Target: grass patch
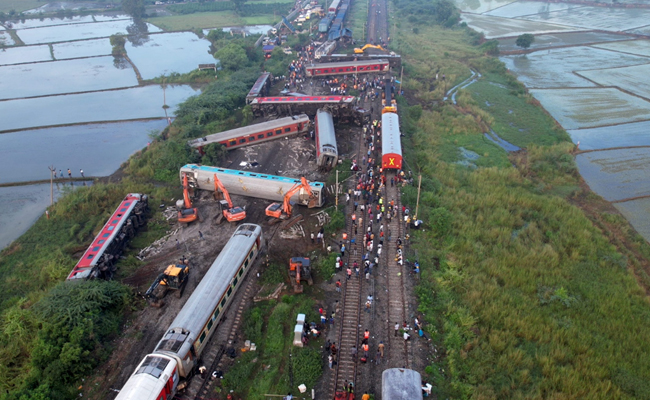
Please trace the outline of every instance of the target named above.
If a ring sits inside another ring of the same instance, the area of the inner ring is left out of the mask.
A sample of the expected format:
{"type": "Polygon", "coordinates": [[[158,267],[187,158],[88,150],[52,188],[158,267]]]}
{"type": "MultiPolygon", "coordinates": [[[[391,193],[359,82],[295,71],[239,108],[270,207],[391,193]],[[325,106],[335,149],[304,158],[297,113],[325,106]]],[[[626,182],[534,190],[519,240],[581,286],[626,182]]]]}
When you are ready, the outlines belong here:
{"type": "Polygon", "coordinates": [[[348,16],[346,27],[353,30],[353,39],[357,42],[360,48],[366,42],[366,26],[368,14],[368,1],[358,0],[354,0],[351,4],[351,10],[348,16]]]}
{"type": "Polygon", "coordinates": [[[305,313],[308,321],[317,321],[318,316],[314,300],[302,295],[283,297],[281,302],[271,301],[258,303],[247,312],[243,329],[247,337],[257,344],[257,352],[244,353],[236,363],[225,375],[222,385],[225,391],[234,390],[242,398],[264,400],[264,393],[278,393],[297,392],[297,386],[303,382],[310,390],[322,373],[323,364],[319,350],[319,345],[322,340],[311,340],[306,348],[293,347],[293,329],[298,313],[305,313]]]}
{"type": "Polygon", "coordinates": [[[184,15],[176,15],[151,18],[147,19],[148,22],[166,31],[175,31],[192,30],[198,28],[204,29],[209,28],[220,28],[234,26],[260,24],[269,24],[276,23],[280,20],[280,16],[265,15],[246,17],[240,17],[233,11],[221,11],[217,12],[209,12],[184,15]]]}
{"type": "Polygon", "coordinates": [[[491,127],[500,137],[520,147],[526,147],[530,144],[549,145],[569,140],[565,131],[555,124],[554,120],[537,105],[533,103],[529,97],[525,97],[525,102],[510,89],[502,84],[503,80],[497,79],[492,79],[492,75],[488,75],[485,79],[478,82],[465,89],[474,98],[481,109],[493,116],[494,122],[491,127]]]}
{"type": "MultiPolygon", "coordinates": [[[[499,61],[484,56],[474,44],[475,36],[462,29],[444,30],[438,27],[419,25],[418,34],[402,19],[396,36],[405,66],[405,89],[410,100],[422,105],[423,113],[401,113],[406,135],[404,147],[408,166],[424,175],[419,215],[427,229],[412,232],[412,247],[420,261],[422,277],[417,293],[432,339],[443,348],[446,355],[426,368],[425,375],[434,381],[439,398],[650,398],[650,360],[642,355],[650,351],[650,344],[641,333],[650,329],[650,309],[647,297],[628,268],[631,260],[612,245],[604,232],[566,198],[576,196],[579,180],[568,137],[507,73],[499,61]],[[468,76],[468,66],[480,72],[486,77],[459,93],[458,106],[438,103],[444,92],[434,75],[445,73],[450,87],[468,76]],[[504,152],[487,145],[481,134],[490,126],[505,139],[528,149],[524,154],[512,156],[513,168],[504,152]],[[460,145],[481,155],[474,170],[455,165],[460,145]]],[[[401,201],[408,207],[414,207],[415,188],[406,187],[401,201]]],[[[630,224],[609,215],[604,218],[622,228],[630,224]]]]}
{"type": "Polygon", "coordinates": [[[45,4],[41,1],[35,0],[0,0],[0,12],[4,12],[7,13],[13,10],[20,12],[40,7],[45,4]]]}

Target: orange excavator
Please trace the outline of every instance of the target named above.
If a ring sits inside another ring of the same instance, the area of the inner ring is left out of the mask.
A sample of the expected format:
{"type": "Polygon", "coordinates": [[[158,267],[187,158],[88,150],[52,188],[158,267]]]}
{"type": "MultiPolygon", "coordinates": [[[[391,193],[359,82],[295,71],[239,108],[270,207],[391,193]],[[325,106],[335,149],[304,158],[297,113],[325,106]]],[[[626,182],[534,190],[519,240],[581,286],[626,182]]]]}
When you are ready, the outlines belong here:
{"type": "Polygon", "coordinates": [[[222,183],[218,178],[216,174],[214,174],[214,183],[215,187],[214,196],[219,202],[221,213],[217,216],[216,223],[219,224],[223,221],[224,217],[228,222],[233,223],[244,220],[246,217],[246,211],[240,207],[234,207],[230,197],[229,193],[222,183]]]}
{"type": "Polygon", "coordinates": [[[301,177],[301,183],[296,184],[285,194],[283,204],[275,203],[270,204],[266,209],[266,215],[277,220],[284,220],[290,218],[292,214],[292,206],[290,202],[291,197],[299,191],[304,189],[310,198],[309,202],[314,201],[315,197],[307,180],[303,177],[301,177]]]}
{"type": "Polygon", "coordinates": [[[183,179],[183,200],[178,200],[176,205],[178,209],[178,222],[188,224],[195,221],[199,219],[198,210],[192,207],[192,203],[190,198],[188,180],[187,174],[184,174],[183,179]]]}

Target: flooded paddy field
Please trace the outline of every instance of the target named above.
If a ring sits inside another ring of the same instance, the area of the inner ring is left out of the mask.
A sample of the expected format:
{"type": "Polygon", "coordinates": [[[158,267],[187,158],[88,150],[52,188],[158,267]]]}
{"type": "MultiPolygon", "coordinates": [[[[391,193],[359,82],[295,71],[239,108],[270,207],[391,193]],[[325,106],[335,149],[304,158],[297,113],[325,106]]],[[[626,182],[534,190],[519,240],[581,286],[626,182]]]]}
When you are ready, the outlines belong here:
{"type": "Polygon", "coordinates": [[[37,46],[32,46],[10,47],[0,51],[0,66],[47,61],[53,61],[52,56],[48,45],[35,45],[37,46]]]}
{"type": "MultiPolygon", "coordinates": [[[[123,34],[127,34],[127,27],[133,24],[131,20],[121,20],[81,24],[61,25],[46,27],[16,30],[16,35],[26,44],[33,44],[52,43],[86,39],[103,38],[119,33],[123,34]]],[[[147,24],[149,34],[162,31],[153,25],[147,24]]]]}
{"type": "Polygon", "coordinates": [[[650,64],[624,67],[583,71],[576,72],[576,73],[602,86],[614,86],[623,90],[634,94],[644,98],[650,101],[650,82],[648,78],[650,75],[650,64]]]}
{"type": "MultiPolygon", "coordinates": [[[[591,46],[610,50],[618,50],[615,48],[610,49],[602,42],[610,42],[621,41],[622,44],[629,39],[629,36],[618,34],[602,32],[591,31],[587,32],[572,32],[566,33],[544,34],[536,35],[535,40],[530,47],[531,50],[550,49],[548,48],[594,44],[591,46]]],[[[516,37],[499,39],[499,47],[500,51],[521,51],[520,47],[516,46],[516,37]]],[[[639,54],[632,52],[628,52],[634,54],[639,54]]]]}
{"type": "Polygon", "coordinates": [[[610,31],[623,31],[647,26],[649,22],[648,17],[648,10],[642,9],[608,7],[608,8],[587,6],[551,12],[546,15],[539,14],[535,15],[524,16],[521,18],[539,22],[546,22],[592,30],[596,29],[610,31]]]}
{"type": "Polygon", "coordinates": [[[101,39],[95,39],[69,42],[54,44],[52,45],[54,57],[58,60],[75,58],[101,56],[104,55],[110,55],[112,51],[112,47],[108,38],[101,39]]]}
{"type": "Polygon", "coordinates": [[[650,57],[650,40],[631,40],[627,41],[622,41],[614,43],[603,43],[594,45],[594,47],[601,48],[613,51],[617,51],[622,53],[626,53],[640,55],[650,57]]]}
{"type": "Polygon", "coordinates": [[[650,163],[650,148],[635,148],[631,149],[623,149],[605,150],[586,153],[576,156],[576,161],[582,176],[590,187],[608,201],[621,200],[641,196],[650,195],[650,178],[645,169],[650,163]]]}
{"type": "Polygon", "coordinates": [[[79,15],[61,18],[52,17],[33,19],[29,19],[14,21],[8,21],[2,24],[6,27],[13,29],[25,29],[52,26],[96,22],[92,15],[80,16],[79,15]]]}
{"type": "Polygon", "coordinates": [[[134,71],[128,63],[122,68],[115,68],[113,56],[98,57],[43,63],[24,64],[0,67],[0,99],[20,98],[90,91],[97,91],[109,89],[138,86],[138,81],[134,71]],[[74,70],[74,74],[69,73],[74,70]]]}
{"type": "Polygon", "coordinates": [[[530,91],[542,104],[553,117],[566,129],[575,129],[619,124],[650,119],[650,102],[646,101],[613,88],[583,88],[579,89],[534,89],[530,91]]]}
{"type": "Polygon", "coordinates": [[[129,42],[125,46],[127,53],[138,69],[143,79],[150,79],[173,72],[184,73],[189,72],[197,68],[199,63],[214,63],[216,59],[209,53],[210,43],[207,39],[199,39],[194,33],[186,32],[175,32],[150,35],[148,40],[143,44],[136,46],[129,42]]]}
{"type": "Polygon", "coordinates": [[[650,215],[650,198],[644,198],[613,204],[631,224],[638,233],[647,239],[650,238],[650,218],[647,217],[650,215]]]}
{"type": "Polygon", "coordinates": [[[514,2],[516,0],[505,0],[501,1],[497,0],[492,1],[480,0],[455,0],[456,6],[462,11],[468,13],[474,13],[479,14],[484,13],[497,8],[502,7],[514,2]]]}
{"type": "Polygon", "coordinates": [[[108,176],[115,172],[129,156],[147,146],[150,140],[149,133],[162,131],[168,124],[165,119],[146,121],[135,121],[71,126],[28,130],[10,133],[0,134],[0,170],[4,172],[0,177],[0,183],[32,181],[48,179],[50,173],[46,166],[53,165],[64,171],[70,168],[78,177],[79,169],[83,169],[86,176],[108,176]]]}
{"type": "Polygon", "coordinates": [[[613,68],[634,65],[647,64],[650,60],[645,57],[582,46],[566,48],[552,49],[544,51],[537,51],[530,54],[506,56],[500,58],[520,81],[530,88],[586,87],[596,86],[596,84],[572,72],[597,68],[613,68]],[[599,60],[597,65],[593,63],[595,59],[599,60]]]}
{"type": "MultiPolygon", "coordinates": [[[[119,121],[152,118],[165,118],[165,113],[163,107],[163,89],[158,84],[133,88],[102,92],[96,92],[15,100],[0,102],[0,115],[3,115],[3,122],[0,128],[5,131],[33,128],[47,126],[112,121],[119,121]]],[[[189,97],[199,93],[187,85],[167,86],[166,93],[167,105],[171,107],[166,111],[172,117],[177,105],[189,97]]]]}
{"type": "Polygon", "coordinates": [[[585,150],[604,149],[618,147],[650,146],[650,121],[643,121],[645,122],[629,123],[619,125],[594,128],[567,130],[574,143],[580,143],[579,150],[585,150]]]}
{"type": "MultiPolygon", "coordinates": [[[[0,227],[8,227],[8,229],[0,229],[0,249],[5,247],[28,230],[34,222],[43,215],[45,209],[50,203],[50,184],[33,185],[12,187],[0,187],[0,203],[4,206],[0,208],[0,227]]],[[[69,187],[70,183],[67,186],[63,184],[55,185],[54,195],[56,200],[69,187]]],[[[75,185],[82,185],[82,182],[76,182],[75,185]]]]}
{"type": "Polygon", "coordinates": [[[4,43],[4,45],[9,46],[14,45],[15,43],[13,39],[8,32],[4,30],[0,30],[0,43],[4,43]]]}
{"type": "Polygon", "coordinates": [[[561,25],[550,22],[534,22],[521,19],[514,19],[472,14],[462,14],[462,21],[467,23],[472,28],[484,34],[486,38],[515,37],[525,33],[538,34],[543,34],[557,32],[565,32],[585,30],[581,28],[561,25]]]}
{"type": "Polygon", "coordinates": [[[552,3],[532,1],[517,1],[507,5],[482,13],[485,15],[510,18],[534,15],[547,15],[551,12],[560,11],[582,7],[585,5],[566,3],[552,3]]]}

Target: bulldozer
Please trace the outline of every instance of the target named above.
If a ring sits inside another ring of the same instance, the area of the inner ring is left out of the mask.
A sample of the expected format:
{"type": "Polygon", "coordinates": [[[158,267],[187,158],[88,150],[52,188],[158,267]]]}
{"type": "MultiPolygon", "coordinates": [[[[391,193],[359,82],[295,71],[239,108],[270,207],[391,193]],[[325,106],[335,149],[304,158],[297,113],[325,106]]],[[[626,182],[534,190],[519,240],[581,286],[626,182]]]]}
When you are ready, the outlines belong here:
{"type": "Polygon", "coordinates": [[[162,307],[164,303],[163,299],[169,290],[176,290],[177,298],[181,298],[189,277],[190,268],[185,258],[182,258],[178,264],[171,264],[160,274],[145,293],[143,297],[148,301],[151,306],[158,308],[162,307]]]}
{"type": "Polygon", "coordinates": [[[236,222],[244,220],[246,217],[246,211],[241,207],[234,207],[228,191],[219,179],[218,180],[217,174],[214,174],[214,183],[215,189],[214,193],[215,199],[219,202],[220,212],[216,218],[216,223],[219,224],[225,219],[232,224],[236,224],[236,222]]]}
{"type": "Polygon", "coordinates": [[[300,281],[307,281],[309,285],[313,285],[313,281],[311,273],[310,262],[309,258],[299,257],[294,257],[290,259],[289,266],[289,275],[294,289],[294,293],[303,293],[303,287],[300,281]]]}

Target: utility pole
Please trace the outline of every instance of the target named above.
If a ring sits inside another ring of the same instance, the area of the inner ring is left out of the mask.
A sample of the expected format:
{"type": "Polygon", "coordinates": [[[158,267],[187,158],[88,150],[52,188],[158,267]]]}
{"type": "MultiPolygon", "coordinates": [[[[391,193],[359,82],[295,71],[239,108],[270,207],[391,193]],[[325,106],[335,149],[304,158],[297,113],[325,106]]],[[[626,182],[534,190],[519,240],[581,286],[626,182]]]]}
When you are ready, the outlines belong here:
{"type": "Polygon", "coordinates": [[[52,165],[53,166],[48,166],[49,171],[50,169],[51,175],[50,180],[51,186],[50,184],[51,194],[51,205],[53,205],[53,177],[56,170],[56,168],[52,165]]]}
{"type": "Polygon", "coordinates": [[[335,191],[336,193],[335,206],[337,211],[338,211],[339,193],[339,186],[338,182],[339,178],[338,179],[339,174],[339,170],[337,168],[336,173],[336,187],[335,191]]]}
{"type": "Polygon", "coordinates": [[[418,191],[416,203],[416,208],[414,217],[416,221],[419,209],[419,202],[421,186],[422,175],[420,174],[419,176],[418,191]]]}
{"type": "Polygon", "coordinates": [[[404,82],[404,67],[402,67],[402,72],[400,72],[399,77],[399,93],[396,93],[401,96],[402,94],[402,82],[404,82]]]}

